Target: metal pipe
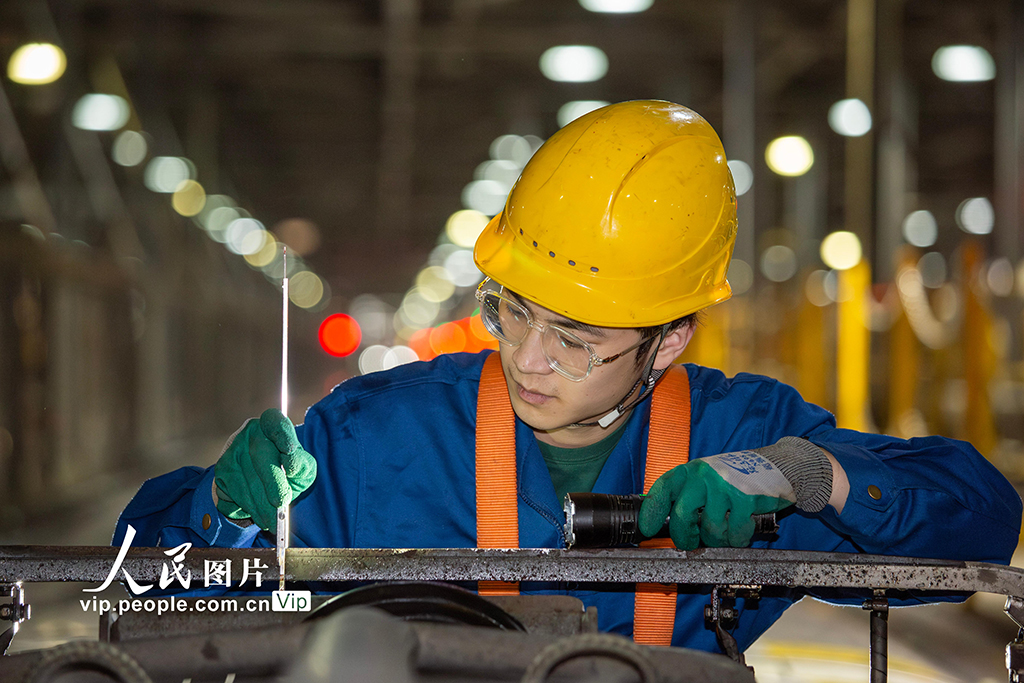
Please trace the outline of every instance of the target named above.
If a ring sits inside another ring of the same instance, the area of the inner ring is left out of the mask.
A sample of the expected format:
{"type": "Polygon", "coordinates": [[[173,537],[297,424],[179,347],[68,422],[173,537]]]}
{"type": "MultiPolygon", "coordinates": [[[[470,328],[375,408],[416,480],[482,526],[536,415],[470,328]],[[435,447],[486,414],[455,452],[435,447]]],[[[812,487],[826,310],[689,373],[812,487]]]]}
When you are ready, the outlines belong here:
{"type": "MultiPolygon", "coordinates": [[[[555,549],[317,549],[289,548],[287,579],[291,581],[375,581],[398,580],[456,581],[498,580],[505,581],[568,581],[622,583],[646,582],[703,585],[748,585],[817,588],[841,587],[871,589],[882,584],[893,590],[983,592],[1024,597],[1024,569],[986,563],[851,554],[763,549],[707,548],[689,552],[670,549],[559,550],[555,549]]],[[[103,582],[111,572],[119,549],[114,547],[0,546],[0,583],[27,582],[103,582]]],[[[231,560],[232,586],[238,586],[245,561],[258,559],[268,577],[278,570],[274,548],[247,549],[195,548],[189,550],[180,570],[191,569],[194,583],[202,581],[206,560],[231,560]]],[[[115,578],[120,580],[126,570],[141,584],[156,583],[168,558],[164,548],[130,548],[115,578]]]]}

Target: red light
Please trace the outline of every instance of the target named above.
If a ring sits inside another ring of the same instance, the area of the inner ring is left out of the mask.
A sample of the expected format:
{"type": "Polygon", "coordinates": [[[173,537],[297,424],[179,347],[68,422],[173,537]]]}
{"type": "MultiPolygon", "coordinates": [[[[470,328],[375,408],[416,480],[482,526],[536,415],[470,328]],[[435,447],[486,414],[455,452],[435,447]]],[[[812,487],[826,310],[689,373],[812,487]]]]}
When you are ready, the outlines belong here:
{"type": "Polygon", "coordinates": [[[438,354],[455,353],[464,351],[466,347],[466,336],[461,327],[454,323],[446,323],[430,331],[429,342],[431,349],[438,354]]]}
{"type": "Polygon", "coordinates": [[[429,340],[431,329],[428,328],[419,330],[412,334],[406,345],[414,350],[421,361],[428,361],[436,357],[438,354],[431,349],[429,340]]]}
{"type": "Polygon", "coordinates": [[[343,357],[350,355],[358,348],[361,341],[361,330],[357,321],[349,315],[339,313],[329,316],[324,320],[319,329],[319,338],[322,348],[328,353],[334,356],[343,357]]]}

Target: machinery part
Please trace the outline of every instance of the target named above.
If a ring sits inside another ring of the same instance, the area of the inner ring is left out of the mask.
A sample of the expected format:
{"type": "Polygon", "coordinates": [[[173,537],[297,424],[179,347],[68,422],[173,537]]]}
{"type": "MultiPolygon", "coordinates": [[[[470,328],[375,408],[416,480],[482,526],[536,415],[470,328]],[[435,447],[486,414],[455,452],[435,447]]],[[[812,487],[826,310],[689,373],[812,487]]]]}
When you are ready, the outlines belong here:
{"type": "Polygon", "coordinates": [[[742,596],[748,601],[755,601],[759,599],[761,587],[754,585],[734,585],[730,586],[713,586],[710,604],[705,607],[704,615],[706,627],[715,631],[716,640],[723,653],[731,659],[741,665],[746,667],[745,658],[736,640],[727,629],[733,627],[739,615],[734,605],[736,598],[742,596]]]}
{"type": "Polygon", "coordinates": [[[611,657],[625,662],[635,668],[640,675],[642,683],[655,683],[659,680],[656,669],[647,653],[647,649],[628,640],[622,636],[609,634],[586,634],[562,639],[555,642],[540,651],[531,663],[521,679],[521,683],[544,683],[556,667],[569,660],[585,656],[602,656],[611,657]]]}
{"type": "MultiPolygon", "coordinates": [[[[880,585],[892,590],[982,592],[1024,597],[1024,569],[988,563],[870,555],[749,548],[707,548],[688,552],[671,549],[562,550],[556,549],[326,549],[290,548],[288,581],[367,581],[398,580],[461,581],[493,580],[510,581],[559,581],[625,583],[645,582],[714,585],[746,584],[784,587],[873,589],[880,585]]],[[[101,583],[110,573],[119,549],[111,547],[0,546],[0,582],[76,581],[101,583]]],[[[272,572],[277,570],[274,549],[192,548],[181,566],[202,577],[205,560],[231,560],[232,586],[240,582],[244,561],[258,559],[272,572]]],[[[166,557],[163,548],[130,548],[122,565],[137,581],[157,583],[166,557]]]]}
{"type": "Polygon", "coordinates": [[[1024,679],[1024,599],[1008,595],[1004,608],[1005,613],[1016,623],[1019,629],[1015,640],[1008,644],[1006,648],[1005,659],[1010,683],[1022,683],[1024,679]]]}
{"type": "Polygon", "coordinates": [[[870,610],[870,683],[887,683],[887,623],[889,606],[883,590],[876,590],[873,598],[866,601],[863,605],[863,609],[870,610]]]}
{"type": "Polygon", "coordinates": [[[467,590],[447,584],[423,582],[389,582],[369,585],[354,589],[330,599],[319,606],[306,617],[307,621],[318,620],[344,609],[355,607],[373,607],[406,621],[423,621],[486,627],[525,632],[523,625],[514,617],[493,603],[467,590]]]}
{"type": "Polygon", "coordinates": [[[151,679],[135,659],[116,646],[98,641],[75,641],[46,651],[26,679],[24,683],[55,683],[68,680],[79,680],[78,676],[88,674],[91,681],[115,681],[119,683],[152,683],[151,679]]]}
{"type": "MultiPolygon", "coordinates": [[[[564,510],[566,521],[564,529],[567,548],[601,548],[637,544],[648,538],[640,533],[638,523],[639,511],[645,496],[640,494],[624,495],[585,493],[567,493],[564,500],[564,510]]],[[[755,535],[772,535],[778,530],[775,513],[752,515],[755,522],[755,535]]],[[[668,537],[668,517],[656,538],[668,537]]]]}
{"type": "Polygon", "coordinates": [[[12,602],[0,605],[0,621],[12,621],[12,625],[0,634],[0,655],[5,655],[20,628],[20,624],[31,618],[31,606],[26,603],[24,589],[21,582],[16,582],[11,584],[0,585],[0,594],[12,598],[12,602]]]}
{"type": "Polygon", "coordinates": [[[332,613],[314,626],[289,673],[284,679],[286,683],[333,683],[337,681],[359,682],[364,681],[385,681],[397,683],[413,683],[416,679],[416,654],[418,641],[412,627],[378,609],[361,606],[332,613]]]}

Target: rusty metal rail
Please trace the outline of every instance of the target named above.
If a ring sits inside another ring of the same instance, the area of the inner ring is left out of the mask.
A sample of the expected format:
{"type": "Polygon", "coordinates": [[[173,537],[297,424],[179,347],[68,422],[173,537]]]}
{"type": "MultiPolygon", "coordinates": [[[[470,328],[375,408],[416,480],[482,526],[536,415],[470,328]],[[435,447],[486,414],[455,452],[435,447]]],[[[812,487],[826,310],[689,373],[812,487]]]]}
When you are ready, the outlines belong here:
{"type": "MultiPolygon", "coordinates": [[[[481,580],[602,582],[619,583],[649,582],[715,585],[746,585],[816,588],[854,588],[926,591],[972,591],[1024,597],[1024,569],[985,563],[849,554],[757,549],[704,549],[688,552],[666,549],[614,549],[592,550],[529,549],[511,550],[453,549],[313,549],[289,548],[286,573],[289,581],[371,581],[388,580],[467,581],[481,580]]],[[[0,546],[0,583],[29,582],[102,582],[109,576],[119,549],[112,547],[0,546]]],[[[188,551],[182,568],[202,577],[207,561],[230,560],[233,581],[240,581],[245,561],[257,561],[265,576],[275,576],[277,566],[274,549],[195,548],[188,551]]],[[[155,582],[170,559],[162,548],[131,548],[115,578],[122,581],[125,570],[138,582],[155,582]]]]}

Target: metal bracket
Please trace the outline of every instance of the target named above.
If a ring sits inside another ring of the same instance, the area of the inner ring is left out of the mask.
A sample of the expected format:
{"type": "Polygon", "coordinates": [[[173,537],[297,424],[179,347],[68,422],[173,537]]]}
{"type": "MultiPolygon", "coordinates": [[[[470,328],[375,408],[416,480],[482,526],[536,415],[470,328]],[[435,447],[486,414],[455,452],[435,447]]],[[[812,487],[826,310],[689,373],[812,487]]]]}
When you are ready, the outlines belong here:
{"type": "Polygon", "coordinates": [[[887,683],[887,624],[889,605],[884,589],[875,589],[873,598],[866,600],[861,607],[865,610],[870,610],[870,639],[869,643],[870,661],[870,683],[887,683]]]}
{"type": "Polygon", "coordinates": [[[1012,683],[1022,683],[1024,679],[1024,599],[1013,596],[1008,596],[1003,610],[1019,628],[1016,638],[1006,646],[1006,665],[1008,672],[1008,680],[1012,683]]]}
{"type": "Polygon", "coordinates": [[[740,596],[748,600],[758,600],[760,596],[761,585],[742,584],[740,585],[717,585],[712,588],[710,604],[705,606],[704,615],[706,628],[715,631],[717,642],[725,654],[735,661],[746,667],[745,658],[732,634],[727,630],[734,627],[739,615],[735,605],[735,599],[740,596]]]}
{"type": "Polygon", "coordinates": [[[0,584],[0,596],[13,598],[11,602],[0,605],[0,621],[12,621],[12,625],[0,634],[0,655],[5,655],[20,627],[19,625],[31,617],[31,606],[25,602],[25,593],[21,581],[11,584],[0,584]]]}

